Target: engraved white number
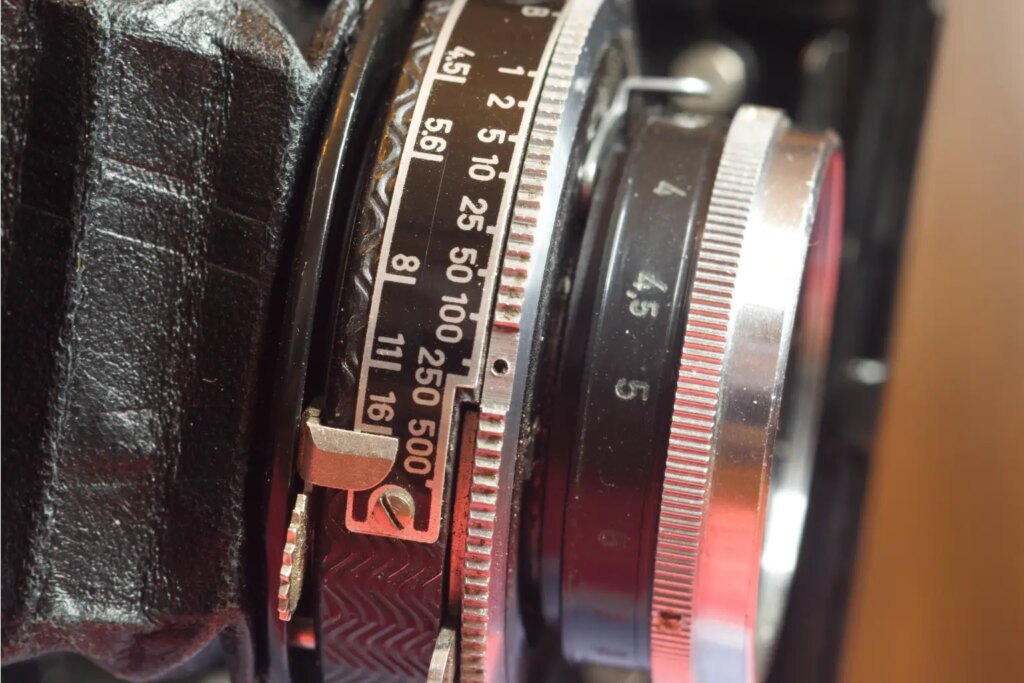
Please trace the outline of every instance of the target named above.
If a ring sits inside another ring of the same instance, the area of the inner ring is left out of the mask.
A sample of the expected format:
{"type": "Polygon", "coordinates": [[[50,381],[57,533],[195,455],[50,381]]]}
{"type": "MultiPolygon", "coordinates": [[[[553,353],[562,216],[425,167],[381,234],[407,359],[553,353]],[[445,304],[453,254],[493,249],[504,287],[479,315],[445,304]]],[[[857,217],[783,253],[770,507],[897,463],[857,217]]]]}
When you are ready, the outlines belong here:
{"type": "Polygon", "coordinates": [[[411,419],[408,424],[409,432],[411,436],[404,445],[409,456],[404,464],[406,470],[414,474],[428,474],[432,468],[432,464],[429,459],[434,453],[435,445],[430,439],[436,435],[436,424],[433,420],[423,419],[411,419]]]}
{"type": "Polygon", "coordinates": [[[453,303],[447,303],[441,306],[439,313],[440,318],[447,323],[455,325],[464,321],[466,317],[465,309],[458,305],[453,303]]]}
{"type": "Polygon", "coordinates": [[[456,75],[465,76],[469,74],[470,70],[470,64],[464,62],[448,61],[444,61],[441,67],[443,72],[449,75],[456,75]]]}
{"type": "Polygon", "coordinates": [[[419,359],[421,367],[424,364],[428,364],[436,368],[440,368],[444,363],[444,351],[431,351],[430,349],[422,347],[421,345],[419,359]]]}
{"type": "Polygon", "coordinates": [[[488,157],[472,157],[472,164],[469,169],[469,175],[472,179],[483,182],[493,180],[497,174],[495,167],[499,160],[497,155],[492,155],[488,157]]]}
{"type": "Polygon", "coordinates": [[[415,378],[418,383],[424,385],[432,385],[439,387],[443,384],[443,373],[441,369],[435,368],[418,367],[415,372],[415,378]]]}
{"type": "Polygon", "coordinates": [[[506,140],[507,131],[495,128],[483,128],[478,131],[478,141],[485,143],[504,143],[506,140]]]}
{"type": "Polygon", "coordinates": [[[421,151],[426,153],[439,155],[447,149],[447,140],[445,136],[451,132],[453,127],[452,121],[448,119],[431,117],[424,120],[423,125],[424,130],[421,133],[418,142],[418,146],[421,151]]]}
{"type": "Polygon", "coordinates": [[[445,354],[440,351],[432,351],[424,347],[420,347],[418,355],[419,366],[416,370],[414,376],[419,386],[414,389],[412,394],[414,402],[419,405],[433,406],[437,404],[440,395],[438,390],[444,383],[444,373],[440,366],[444,363],[445,354]]]}
{"type": "Polygon", "coordinates": [[[629,310],[632,315],[640,318],[647,317],[656,318],[661,306],[656,302],[636,299],[630,302],[629,306],[629,310]]]}
{"type": "Polygon", "coordinates": [[[436,134],[449,134],[452,130],[453,124],[451,120],[442,118],[431,117],[424,120],[423,126],[428,132],[436,134]]]}
{"type": "Polygon", "coordinates": [[[426,152],[437,153],[441,153],[445,151],[447,144],[446,140],[439,136],[430,135],[424,133],[419,140],[419,148],[426,152]]]}
{"type": "Polygon", "coordinates": [[[640,271],[635,281],[625,295],[631,300],[628,307],[631,314],[640,318],[647,317],[656,318],[660,309],[660,304],[648,298],[640,298],[640,295],[646,293],[647,297],[656,296],[658,292],[663,293],[667,292],[668,286],[655,275],[645,271],[640,271]]]}
{"type": "Polygon", "coordinates": [[[686,197],[686,192],[672,183],[661,179],[653,191],[655,195],[664,197],[674,194],[681,197],[686,197]]]}
{"type": "Polygon", "coordinates": [[[632,286],[639,291],[647,291],[654,289],[663,293],[667,292],[668,286],[654,274],[644,271],[640,271],[636,280],[632,286]]]}
{"type": "Polygon", "coordinates": [[[436,424],[434,420],[422,419],[413,419],[409,421],[409,431],[412,436],[425,436],[434,437],[436,434],[436,424]]]}
{"type": "Polygon", "coordinates": [[[394,417],[394,410],[395,396],[394,392],[390,392],[386,395],[371,395],[368,397],[371,402],[367,409],[367,417],[374,422],[391,422],[394,417]]]}
{"type": "Polygon", "coordinates": [[[471,57],[475,56],[475,52],[461,46],[456,46],[447,51],[449,56],[454,59],[459,59],[465,57],[471,57]]]}
{"type": "Polygon", "coordinates": [[[487,202],[483,198],[479,199],[475,202],[467,196],[463,196],[460,205],[460,213],[457,220],[458,228],[464,231],[482,231],[485,227],[485,218],[483,215],[488,206],[487,202]]]}
{"type": "Polygon", "coordinates": [[[443,324],[438,326],[436,333],[436,337],[441,341],[452,344],[459,342],[463,337],[462,330],[457,325],[449,324],[443,324]]]}
{"type": "Polygon", "coordinates": [[[452,263],[448,267],[446,271],[447,278],[451,281],[460,284],[468,283],[473,278],[473,269],[469,266],[477,264],[477,250],[463,247],[454,247],[450,252],[450,259],[452,263]]]}
{"type": "Polygon", "coordinates": [[[434,445],[429,439],[421,437],[414,437],[406,440],[406,449],[411,457],[423,459],[427,458],[434,453],[434,445]]]}
{"type": "Polygon", "coordinates": [[[444,79],[460,83],[464,83],[471,70],[471,65],[466,61],[459,61],[465,58],[475,56],[474,52],[461,46],[457,46],[446,51],[441,67],[441,71],[444,75],[455,78],[444,79]]]}
{"type": "Polygon", "coordinates": [[[489,93],[487,101],[487,107],[496,107],[507,110],[513,108],[516,104],[515,96],[509,95],[501,97],[493,93],[489,93]]]}
{"type": "Polygon", "coordinates": [[[374,352],[379,356],[394,358],[402,358],[403,354],[403,347],[405,342],[403,334],[399,334],[394,337],[387,337],[383,336],[377,337],[378,344],[383,345],[377,347],[374,352]]]}
{"type": "Polygon", "coordinates": [[[442,296],[442,305],[439,311],[439,316],[443,322],[437,328],[435,334],[440,341],[448,343],[457,343],[463,339],[463,331],[459,325],[467,318],[466,307],[468,303],[468,296],[463,293],[456,297],[449,295],[442,296]]]}
{"type": "Polygon", "coordinates": [[[420,261],[418,257],[414,256],[399,254],[395,254],[391,260],[391,265],[393,270],[401,272],[416,272],[420,266],[420,261]]]}
{"type": "Polygon", "coordinates": [[[420,347],[418,357],[419,365],[428,364],[438,368],[444,363],[445,355],[441,350],[430,350],[424,347],[420,347]]]}
{"type": "Polygon", "coordinates": [[[649,397],[649,384],[645,382],[637,380],[628,380],[625,378],[620,378],[616,383],[614,389],[616,396],[622,400],[629,401],[639,398],[641,402],[646,402],[649,397]]]}
{"type": "Polygon", "coordinates": [[[457,264],[476,264],[477,260],[477,250],[475,249],[463,247],[453,247],[450,252],[449,257],[452,263],[457,264]]]}
{"type": "Polygon", "coordinates": [[[459,264],[452,264],[447,269],[446,274],[449,281],[461,284],[466,284],[473,278],[473,272],[471,268],[465,265],[459,264]]]}
{"type": "Polygon", "coordinates": [[[432,468],[432,465],[429,459],[422,458],[415,456],[410,456],[404,461],[404,466],[407,472],[411,474],[424,475],[429,475],[432,468]]]}
{"type": "Polygon", "coordinates": [[[417,405],[426,406],[436,406],[440,400],[440,393],[436,388],[420,386],[415,388],[412,393],[413,400],[417,405]]]}

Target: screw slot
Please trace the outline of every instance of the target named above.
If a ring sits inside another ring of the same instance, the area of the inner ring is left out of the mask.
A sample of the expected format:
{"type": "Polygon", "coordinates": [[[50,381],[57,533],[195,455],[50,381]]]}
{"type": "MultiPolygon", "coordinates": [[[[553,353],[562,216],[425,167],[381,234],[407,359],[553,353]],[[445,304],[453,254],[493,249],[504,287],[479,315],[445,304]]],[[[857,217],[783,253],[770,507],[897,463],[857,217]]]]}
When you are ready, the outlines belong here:
{"type": "Polygon", "coordinates": [[[508,373],[510,368],[509,363],[504,359],[498,358],[492,365],[492,373],[497,376],[502,376],[508,373]]]}

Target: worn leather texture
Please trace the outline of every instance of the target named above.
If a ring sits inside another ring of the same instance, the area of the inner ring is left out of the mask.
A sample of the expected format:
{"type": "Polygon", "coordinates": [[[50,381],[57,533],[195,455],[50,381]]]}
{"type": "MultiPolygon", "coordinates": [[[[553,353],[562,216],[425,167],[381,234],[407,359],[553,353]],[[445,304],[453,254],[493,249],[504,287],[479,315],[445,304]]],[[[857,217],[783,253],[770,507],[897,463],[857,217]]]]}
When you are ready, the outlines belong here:
{"type": "Polygon", "coordinates": [[[284,272],[309,164],[318,141],[325,98],[359,10],[357,1],[339,0],[317,16],[318,28],[301,48],[278,12],[255,0],[3,0],[2,187],[2,651],[4,663],[49,651],[78,651],[121,677],[147,681],[165,673],[219,637],[236,680],[253,680],[260,665],[254,654],[252,604],[263,567],[258,492],[265,477],[264,412],[277,331],[274,317],[288,273],[284,272]]]}

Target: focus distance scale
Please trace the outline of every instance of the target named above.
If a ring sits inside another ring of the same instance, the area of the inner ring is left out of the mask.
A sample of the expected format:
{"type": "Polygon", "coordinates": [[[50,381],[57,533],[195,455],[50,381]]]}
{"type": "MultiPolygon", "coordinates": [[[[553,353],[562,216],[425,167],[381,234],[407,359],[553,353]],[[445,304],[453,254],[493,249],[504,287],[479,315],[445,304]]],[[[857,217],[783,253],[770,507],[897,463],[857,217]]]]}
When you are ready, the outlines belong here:
{"type": "Polygon", "coordinates": [[[650,671],[655,682],[751,683],[763,677],[770,663],[800,542],[831,321],[841,225],[843,159],[834,135],[799,131],[777,110],[747,106],[715,116],[686,112],[674,102],[710,94],[702,80],[638,77],[630,6],[610,0],[528,3],[493,0],[446,0],[424,4],[380,124],[344,242],[324,396],[304,413],[296,467],[302,482],[289,523],[277,611],[314,622],[318,670],[325,681],[529,681],[532,653],[557,647],[567,661],[650,671]]]}

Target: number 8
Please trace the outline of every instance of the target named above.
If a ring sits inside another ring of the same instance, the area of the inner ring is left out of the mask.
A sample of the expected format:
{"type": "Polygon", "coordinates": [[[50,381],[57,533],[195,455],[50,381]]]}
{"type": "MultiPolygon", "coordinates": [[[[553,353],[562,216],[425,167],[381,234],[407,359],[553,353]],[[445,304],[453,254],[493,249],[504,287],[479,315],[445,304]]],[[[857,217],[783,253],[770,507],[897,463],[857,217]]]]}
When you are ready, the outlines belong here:
{"type": "Polygon", "coordinates": [[[403,272],[414,272],[418,270],[420,266],[420,261],[418,257],[414,256],[409,256],[401,254],[395,254],[391,260],[391,265],[393,270],[403,272]]]}

